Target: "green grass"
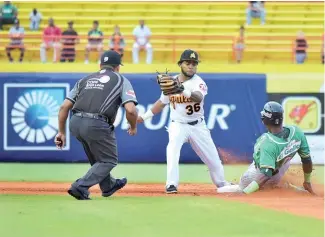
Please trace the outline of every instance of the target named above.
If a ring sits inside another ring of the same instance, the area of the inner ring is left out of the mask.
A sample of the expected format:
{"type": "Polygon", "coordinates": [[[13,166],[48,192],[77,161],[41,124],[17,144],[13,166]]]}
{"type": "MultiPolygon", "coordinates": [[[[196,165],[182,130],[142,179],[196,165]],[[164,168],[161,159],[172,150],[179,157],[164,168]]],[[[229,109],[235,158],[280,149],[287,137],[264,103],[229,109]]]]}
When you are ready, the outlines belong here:
{"type": "Polygon", "coordinates": [[[1,226],[0,231],[0,236],[9,237],[33,237],[37,236],[50,237],[89,237],[93,236],[136,237],[176,236],[197,237],[213,237],[217,236],[228,237],[282,237],[319,237],[324,235],[322,221],[311,218],[306,218],[264,209],[239,203],[226,201],[215,198],[191,197],[137,197],[113,197],[107,200],[100,198],[90,201],[79,202],[63,196],[28,196],[4,195],[0,198],[0,208],[1,212],[0,219],[1,226]]]}
{"type": "MultiPolygon", "coordinates": [[[[126,237],[211,237],[307,237],[319,237],[324,236],[324,221],[313,218],[301,217],[277,211],[269,210],[247,204],[223,200],[212,197],[183,197],[179,196],[157,197],[120,197],[114,196],[110,198],[93,197],[93,201],[77,201],[68,196],[34,196],[12,195],[0,195],[0,237],[33,237],[37,236],[48,237],[84,237],[103,236],[126,237]]],[[[0,163],[0,181],[36,181],[71,182],[83,175],[89,168],[89,164],[36,164],[0,163]]],[[[118,177],[127,176],[131,183],[164,183],[166,175],[166,165],[146,164],[120,164],[114,169],[113,174],[118,177]]],[[[180,165],[180,172],[181,182],[206,183],[211,183],[206,165],[180,165]]],[[[231,180],[238,179],[243,172],[247,169],[248,165],[225,165],[226,179],[231,180]]],[[[314,177],[318,182],[323,183],[324,179],[324,166],[315,166],[314,177]]]]}
{"type": "MultiPolygon", "coordinates": [[[[0,180],[7,181],[44,181],[67,182],[71,182],[83,175],[88,170],[89,166],[88,164],[36,164],[14,163],[0,163],[0,180]]],[[[127,176],[131,183],[164,183],[166,176],[166,164],[120,164],[111,172],[117,177],[127,176]]],[[[207,166],[199,164],[197,165],[186,165],[182,164],[180,167],[180,182],[207,183],[211,183],[208,171],[207,166]]],[[[227,179],[230,180],[239,179],[241,175],[247,169],[248,165],[225,165],[225,174],[227,179]]],[[[313,174],[317,182],[324,183],[324,166],[316,166],[313,174]]]]}

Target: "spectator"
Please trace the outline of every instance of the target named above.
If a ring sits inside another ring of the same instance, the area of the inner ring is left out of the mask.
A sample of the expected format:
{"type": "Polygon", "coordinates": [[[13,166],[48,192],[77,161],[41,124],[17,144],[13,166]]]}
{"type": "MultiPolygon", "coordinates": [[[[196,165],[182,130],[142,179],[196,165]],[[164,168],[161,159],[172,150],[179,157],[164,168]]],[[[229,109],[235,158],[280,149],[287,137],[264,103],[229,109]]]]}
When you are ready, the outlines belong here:
{"type": "Polygon", "coordinates": [[[242,56],[245,45],[244,42],[244,35],[245,29],[242,25],[240,28],[240,32],[238,37],[236,37],[236,43],[235,47],[236,57],[237,63],[240,63],[242,59],[242,56]]]}
{"type": "Polygon", "coordinates": [[[22,27],[20,27],[19,20],[17,19],[15,19],[14,24],[14,26],[12,26],[9,32],[9,36],[11,40],[10,44],[7,46],[6,50],[8,58],[10,62],[13,62],[13,59],[11,55],[11,50],[18,49],[20,50],[20,55],[19,62],[22,62],[24,57],[24,52],[25,50],[23,42],[24,32],[24,28],[22,27]]]}
{"type": "Polygon", "coordinates": [[[75,60],[75,44],[78,43],[79,43],[78,33],[74,30],[73,25],[73,21],[69,21],[68,24],[68,29],[63,32],[62,35],[62,39],[61,41],[63,45],[63,48],[61,52],[61,57],[60,62],[64,62],[67,60],[70,62],[74,62],[75,60]]]}
{"type": "Polygon", "coordinates": [[[98,63],[100,63],[100,59],[102,54],[103,48],[103,33],[99,30],[98,25],[99,27],[99,23],[98,21],[94,21],[93,23],[93,27],[88,33],[88,43],[86,47],[85,54],[85,64],[88,64],[89,62],[89,55],[90,51],[95,50],[97,50],[99,54],[98,57],[98,63]]]}
{"type": "Polygon", "coordinates": [[[3,4],[0,8],[0,30],[3,30],[3,25],[12,24],[14,24],[14,22],[17,17],[18,12],[16,7],[9,1],[4,1],[4,6],[3,4]]]}
{"type": "Polygon", "coordinates": [[[152,46],[149,41],[151,34],[151,32],[149,28],[144,24],[144,20],[139,20],[139,25],[134,28],[133,33],[135,41],[133,45],[132,53],[133,57],[133,63],[137,64],[138,62],[139,64],[139,51],[142,50],[146,50],[147,54],[146,63],[151,65],[152,61],[152,55],[153,53],[152,46]]]}
{"type": "Polygon", "coordinates": [[[30,13],[29,21],[30,19],[30,30],[35,31],[39,30],[39,26],[42,19],[42,16],[40,12],[38,12],[36,8],[30,13]]]}
{"type": "Polygon", "coordinates": [[[305,62],[306,56],[306,50],[308,47],[308,45],[303,32],[301,31],[300,30],[297,34],[296,43],[295,52],[296,50],[296,63],[299,64],[303,64],[305,62]]]}
{"type": "Polygon", "coordinates": [[[123,57],[124,50],[125,46],[125,42],[124,38],[121,33],[118,25],[116,25],[114,29],[114,33],[112,35],[110,39],[109,47],[110,49],[115,51],[122,55],[120,56],[123,57]]]}
{"type": "Polygon", "coordinates": [[[263,25],[265,24],[265,17],[266,13],[265,9],[265,5],[264,1],[250,1],[248,5],[248,7],[246,11],[246,21],[247,25],[250,25],[251,23],[252,17],[255,18],[260,18],[262,26],[263,25]]]}
{"type": "Polygon", "coordinates": [[[60,49],[60,45],[59,41],[61,36],[61,30],[59,27],[55,26],[53,18],[50,18],[48,21],[48,27],[44,29],[43,34],[43,43],[41,44],[40,53],[41,62],[45,63],[46,61],[46,50],[50,48],[53,48],[54,51],[53,56],[53,62],[56,62],[59,49],[60,49]]]}

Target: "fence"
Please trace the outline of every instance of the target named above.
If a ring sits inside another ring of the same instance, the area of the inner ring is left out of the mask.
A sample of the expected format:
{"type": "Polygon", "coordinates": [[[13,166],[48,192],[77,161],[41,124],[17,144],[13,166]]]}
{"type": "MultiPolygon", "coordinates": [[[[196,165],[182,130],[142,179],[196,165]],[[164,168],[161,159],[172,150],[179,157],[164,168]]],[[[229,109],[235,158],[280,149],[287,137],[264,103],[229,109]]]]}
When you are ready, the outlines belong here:
{"type": "MultiPolygon", "coordinates": [[[[233,61],[235,61],[235,58],[237,37],[228,35],[211,35],[207,36],[189,35],[181,35],[163,36],[155,35],[150,37],[150,41],[153,46],[155,52],[166,52],[171,57],[170,62],[177,63],[179,53],[188,47],[196,50],[201,54],[223,53],[222,52],[230,53],[233,61]]],[[[300,49],[295,47],[295,36],[290,37],[286,36],[247,36],[244,38],[245,46],[244,52],[248,55],[255,56],[262,53],[262,54],[270,57],[275,55],[276,59],[289,62],[294,62],[295,49],[300,49]]],[[[61,44],[57,50],[70,48],[74,48],[77,52],[85,50],[85,47],[88,41],[88,35],[81,35],[76,38],[72,36],[60,36],[55,39],[61,44]],[[76,45],[68,46],[64,44],[64,40],[76,39],[76,45]]],[[[306,37],[309,47],[305,50],[309,53],[318,56],[310,57],[310,60],[319,62],[319,56],[323,49],[323,37],[309,36],[311,37],[306,37]]],[[[43,35],[30,35],[26,34],[23,38],[25,51],[39,51],[40,45],[42,43],[43,35]]],[[[134,38],[131,34],[123,36],[127,43],[125,50],[127,52],[131,52],[134,38]]],[[[0,48],[6,48],[10,42],[9,36],[6,34],[0,34],[0,48]]],[[[101,38],[103,41],[104,49],[110,48],[104,45],[109,45],[110,37],[106,36],[101,38]]],[[[23,47],[20,45],[12,45],[11,48],[18,48],[23,47]]],[[[117,49],[117,45],[115,44],[115,49],[117,49]]],[[[214,58],[218,58],[217,54],[214,58]]]]}

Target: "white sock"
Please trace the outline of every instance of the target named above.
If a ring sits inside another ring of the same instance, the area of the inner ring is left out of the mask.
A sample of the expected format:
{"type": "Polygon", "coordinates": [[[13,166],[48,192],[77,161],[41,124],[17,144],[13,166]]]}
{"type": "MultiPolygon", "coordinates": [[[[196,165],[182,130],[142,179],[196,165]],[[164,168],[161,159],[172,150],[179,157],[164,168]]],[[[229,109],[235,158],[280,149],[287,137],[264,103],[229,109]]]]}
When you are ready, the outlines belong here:
{"type": "Polygon", "coordinates": [[[240,185],[228,185],[230,186],[225,186],[218,188],[217,189],[217,193],[241,193],[242,191],[242,189],[238,186],[240,185]]]}

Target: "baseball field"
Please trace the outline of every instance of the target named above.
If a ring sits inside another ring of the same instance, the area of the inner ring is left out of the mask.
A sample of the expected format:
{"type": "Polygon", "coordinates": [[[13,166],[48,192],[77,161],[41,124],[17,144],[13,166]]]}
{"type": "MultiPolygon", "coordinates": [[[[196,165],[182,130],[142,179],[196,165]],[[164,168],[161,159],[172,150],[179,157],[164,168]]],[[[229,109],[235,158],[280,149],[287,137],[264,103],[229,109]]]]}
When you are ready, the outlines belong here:
{"type": "MultiPolygon", "coordinates": [[[[324,166],[314,166],[313,182],[318,196],[311,196],[307,193],[296,191],[288,187],[283,183],[278,189],[266,190],[248,196],[242,195],[226,195],[216,194],[215,188],[211,183],[206,166],[202,165],[181,165],[180,174],[182,183],[179,189],[179,194],[173,195],[164,194],[165,170],[165,165],[151,164],[119,164],[112,173],[117,177],[127,176],[128,180],[127,186],[108,199],[101,197],[99,187],[93,187],[90,201],[77,201],[66,193],[70,183],[85,173],[89,166],[88,164],[40,164],[0,163],[0,226],[0,236],[9,237],[32,237],[39,236],[54,237],[127,236],[180,236],[197,237],[220,236],[239,237],[243,236],[258,237],[284,237],[317,237],[324,236],[324,166]]],[[[225,172],[228,180],[236,181],[248,165],[225,165],[225,172]]],[[[301,178],[299,166],[294,166],[284,180],[300,185],[301,178]]]]}

